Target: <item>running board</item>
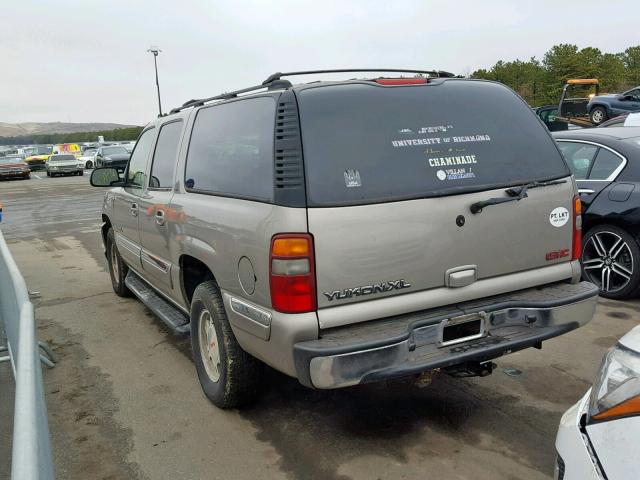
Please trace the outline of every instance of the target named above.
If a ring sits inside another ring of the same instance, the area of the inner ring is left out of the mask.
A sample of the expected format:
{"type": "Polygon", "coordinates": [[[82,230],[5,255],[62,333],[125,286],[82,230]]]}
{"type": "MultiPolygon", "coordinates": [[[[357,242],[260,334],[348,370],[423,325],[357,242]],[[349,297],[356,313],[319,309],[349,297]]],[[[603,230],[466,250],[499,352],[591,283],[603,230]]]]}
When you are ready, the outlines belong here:
{"type": "Polygon", "coordinates": [[[176,307],[161,296],[143,280],[130,269],[125,279],[125,285],[141,302],[174,331],[181,334],[188,334],[190,331],[189,317],[176,307]]]}

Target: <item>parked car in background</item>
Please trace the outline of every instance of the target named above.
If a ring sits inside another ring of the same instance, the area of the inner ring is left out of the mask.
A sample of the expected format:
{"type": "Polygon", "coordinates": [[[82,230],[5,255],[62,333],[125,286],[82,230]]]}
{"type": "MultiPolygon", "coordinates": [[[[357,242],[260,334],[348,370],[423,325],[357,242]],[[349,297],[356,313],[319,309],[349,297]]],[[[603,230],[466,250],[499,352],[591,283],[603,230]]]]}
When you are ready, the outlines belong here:
{"type": "Polygon", "coordinates": [[[640,284],[640,152],[640,127],[611,127],[607,128],[595,128],[553,133],[555,139],[577,181],[583,208],[583,240],[582,263],[583,278],[597,284],[603,297],[618,299],[628,298],[637,294],[640,284]]]}
{"type": "Polygon", "coordinates": [[[30,170],[28,165],[21,157],[15,156],[5,156],[0,158],[0,179],[11,179],[15,178],[28,179],[30,178],[30,170]]]}
{"type": "Polygon", "coordinates": [[[591,321],[599,289],[589,282],[580,282],[580,203],[573,179],[552,138],[523,100],[500,83],[452,78],[445,72],[430,72],[438,78],[366,78],[293,85],[278,74],[255,86],[203,100],[194,100],[151,122],[141,133],[123,179],[115,168],[99,168],[92,171],[91,185],[108,187],[103,204],[103,238],[113,289],[120,296],[134,294],[175,332],[190,332],[196,370],[204,393],[218,407],[229,408],[248,402],[258,394],[262,361],[313,388],[332,389],[441,369],[455,376],[488,376],[494,367],[491,360],[571,331],[591,321]]]}
{"type": "Polygon", "coordinates": [[[616,127],[620,126],[624,126],[624,124],[628,115],[629,114],[623,114],[605,121],[598,125],[598,128],[616,127]]]}
{"type": "Polygon", "coordinates": [[[611,94],[597,95],[592,97],[587,106],[590,119],[593,124],[598,125],[611,118],[630,112],[640,112],[640,85],[621,94],[611,94]]]}
{"type": "Polygon", "coordinates": [[[556,118],[558,110],[558,105],[547,105],[545,106],[537,107],[533,108],[534,111],[547,127],[551,131],[563,131],[569,129],[569,124],[565,122],[557,121],[556,118]]]}
{"type": "Polygon", "coordinates": [[[70,143],[63,144],[58,144],[53,146],[52,150],[52,154],[72,154],[77,157],[81,155],[82,152],[80,147],[78,144],[70,143]]]}
{"type": "Polygon", "coordinates": [[[41,145],[35,146],[31,155],[26,157],[25,161],[29,166],[32,171],[45,169],[45,164],[52,152],[52,145],[41,145]]]}
{"type": "Polygon", "coordinates": [[[130,154],[123,146],[117,145],[111,146],[101,146],[96,152],[94,165],[97,167],[112,167],[120,170],[124,170],[128,162],[130,154]]]}
{"type": "Polygon", "coordinates": [[[132,152],[135,145],[135,141],[130,141],[132,142],[123,142],[121,145],[130,153],[132,152]]]}
{"type": "Polygon", "coordinates": [[[61,175],[83,175],[84,169],[84,163],[78,159],[72,154],[52,154],[46,162],[46,170],[47,176],[51,177],[61,175]]]}
{"type": "Polygon", "coordinates": [[[101,145],[101,144],[93,142],[94,143],[84,143],[80,145],[83,153],[84,152],[89,149],[93,150],[97,150],[101,145]]]}
{"type": "Polygon", "coordinates": [[[622,337],[614,347],[606,354],[594,385],[581,400],[568,410],[562,417],[556,439],[557,457],[554,476],[558,480],[628,480],[640,478],[640,325],[622,337]]]}
{"type": "Polygon", "coordinates": [[[86,148],[82,153],[77,159],[85,163],[84,164],[86,169],[90,169],[94,168],[95,164],[95,159],[99,148],[86,148]]]}

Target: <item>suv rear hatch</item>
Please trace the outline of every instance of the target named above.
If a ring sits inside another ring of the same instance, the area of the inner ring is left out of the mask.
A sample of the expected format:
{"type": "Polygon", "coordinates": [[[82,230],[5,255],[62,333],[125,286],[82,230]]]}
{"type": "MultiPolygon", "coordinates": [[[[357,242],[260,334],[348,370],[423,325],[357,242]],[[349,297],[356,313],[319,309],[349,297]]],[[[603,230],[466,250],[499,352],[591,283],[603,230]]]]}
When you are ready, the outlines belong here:
{"type": "MultiPolygon", "coordinates": [[[[309,232],[314,236],[319,316],[322,324],[322,310],[329,307],[433,289],[460,291],[483,279],[505,277],[505,282],[493,282],[492,290],[478,289],[478,297],[500,293],[518,288],[508,280],[512,274],[563,263],[566,268],[554,271],[565,278],[571,277],[574,181],[551,137],[527,105],[510,90],[496,83],[462,80],[434,80],[422,85],[384,86],[366,81],[305,87],[297,92],[304,150],[309,232]],[[530,189],[522,200],[486,207],[479,213],[471,214],[470,205],[494,197],[508,197],[505,189],[535,181],[543,182],[561,179],[561,183],[530,189]]],[[[451,303],[451,295],[442,295],[442,301],[451,303]]]]}

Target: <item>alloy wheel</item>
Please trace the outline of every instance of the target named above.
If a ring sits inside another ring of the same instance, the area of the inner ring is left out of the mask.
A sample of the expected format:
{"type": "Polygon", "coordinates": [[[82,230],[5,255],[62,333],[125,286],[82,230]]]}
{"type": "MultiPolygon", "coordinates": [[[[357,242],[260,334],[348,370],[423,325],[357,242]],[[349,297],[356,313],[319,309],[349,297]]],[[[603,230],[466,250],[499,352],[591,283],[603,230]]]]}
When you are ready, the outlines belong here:
{"type": "Polygon", "coordinates": [[[199,322],[199,341],[200,351],[203,363],[208,376],[214,382],[218,382],[220,378],[220,352],[218,342],[217,332],[211,315],[209,311],[205,309],[200,313],[199,322]]]}
{"type": "Polygon", "coordinates": [[[117,257],[117,252],[116,248],[114,244],[111,245],[110,254],[110,261],[112,268],[113,273],[116,284],[119,284],[120,280],[120,278],[119,273],[120,275],[119,265],[117,257]]]}
{"type": "Polygon", "coordinates": [[[598,124],[602,122],[603,120],[603,112],[600,110],[595,110],[592,115],[592,118],[593,122],[598,124]]]}
{"type": "Polygon", "coordinates": [[[583,257],[583,270],[588,280],[597,285],[602,292],[615,293],[625,288],[631,281],[634,271],[634,259],[628,244],[618,234],[608,231],[600,231],[589,237],[584,246],[583,257]]]}

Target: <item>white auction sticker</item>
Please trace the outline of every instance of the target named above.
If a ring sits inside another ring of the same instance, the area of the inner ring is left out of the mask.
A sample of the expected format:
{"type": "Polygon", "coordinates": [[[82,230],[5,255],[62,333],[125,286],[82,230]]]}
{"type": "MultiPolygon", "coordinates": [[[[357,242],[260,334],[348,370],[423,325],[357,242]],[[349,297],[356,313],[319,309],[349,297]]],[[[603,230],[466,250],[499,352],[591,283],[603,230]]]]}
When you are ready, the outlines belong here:
{"type": "Polygon", "coordinates": [[[569,212],[566,208],[562,207],[557,207],[551,211],[549,216],[549,220],[552,226],[557,227],[562,227],[568,222],[569,218],[569,212]]]}

